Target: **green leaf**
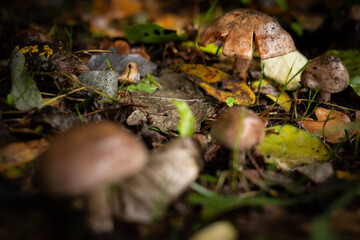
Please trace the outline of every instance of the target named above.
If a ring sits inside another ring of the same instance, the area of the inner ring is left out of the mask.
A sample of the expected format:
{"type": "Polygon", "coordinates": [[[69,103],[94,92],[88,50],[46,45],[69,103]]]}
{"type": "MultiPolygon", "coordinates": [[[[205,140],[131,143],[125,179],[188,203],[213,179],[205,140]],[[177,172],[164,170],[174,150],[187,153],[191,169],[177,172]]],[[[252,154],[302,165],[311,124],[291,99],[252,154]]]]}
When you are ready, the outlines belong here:
{"type": "Polygon", "coordinates": [[[14,102],[11,94],[9,94],[11,93],[7,94],[7,98],[6,99],[9,106],[10,104],[10,106],[14,104],[14,102]]]}
{"type": "Polygon", "coordinates": [[[226,102],[227,106],[231,108],[231,106],[232,108],[234,104],[240,105],[240,104],[236,99],[232,97],[228,97],[226,100],[226,102]]]}
{"type": "Polygon", "coordinates": [[[177,35],[176,31],[164,29],[164,28],[158,25],[154,24],[137,24],[130,26],[126,26],[124,27],[125,33],[125,38],[132,41],[147,43],[157,43],[173,41],[183,41],[187,39],[187,36],[183,35],[179,36],[180,35],[177,35]]]}
{"type": "Polygon", "coordinates": [[[43,100],[41,96],[40,92],[37,87],[33,80],[33,77],[31,77],[24,67],[25,67],[25,58],[23,54],[20,50],[15,49],[12,53],[11,61],[10,65],[11,79],[12,86],[11,93],[12,99],[14,103],[16,109],[23,111],[26,111],[37,107],[43,103],[43,100]]]}
{"type": "Polygon", "coordinates": [[[194,133],[194,130],[195,118],[189,107],[187,103],[182,101],[174,100],[173,102],[176,107],[178,112],[180,116],[180,120],[178,124],[178,128],[179,136],[182,137],[192,137],[194,133]]]}
{"type": "Polygon", "coordinates": [[[156,86],[160,89],[160,87],[156,81],[154,79],[148,72],[146,78],[148,79],[150,83],[156,86]]]}
{"type": "Polygon", "coordinates": [[[354,50],[331,50],[325,53],[329,54],[333,54],[337,56],[342,60],[346,67],[349,73],[350,81],[349,85],[353,88],[356,93],[360,96],[360,50],[354,50]]]}
{"type": "Polygon", "coordinates": [[[150,75],[149,75],[153,81],[149,80],[150,83],[147,83],[145,79],[140,80],[140,81],[137,85],[133,84],[128,85],[126,88],[129,92],[133,92],[137,90],[139,91],[143,91],[147,93],[151,93],[155,92],[158,88],[158,84],[154,81],[150,75]],[[153,84],[154,83],[156,84],[153,84]]]}
{"type": "Polygon", "coordinates": [[[310,164],[318,162],[323,162],[329,160],[330,156],[328,149],[324,145],[318,138],[312,135],[307,132],[290,125],[280,125],[267,129],[274,132],[267,134],[263,142],[256,147],[265,157],[265,162],[272,164],[274,163],[283,170],[293,170],[293,168],[304,164],[310,164]]]}
{"type": "Polygon", "coordinates": [[[152,93],[154,92],[159,88],[155,85],[146,83],[143,79],[142,81],[140,81],[137,85],[137,90],[146,92],[147,93],[152,93]]]}

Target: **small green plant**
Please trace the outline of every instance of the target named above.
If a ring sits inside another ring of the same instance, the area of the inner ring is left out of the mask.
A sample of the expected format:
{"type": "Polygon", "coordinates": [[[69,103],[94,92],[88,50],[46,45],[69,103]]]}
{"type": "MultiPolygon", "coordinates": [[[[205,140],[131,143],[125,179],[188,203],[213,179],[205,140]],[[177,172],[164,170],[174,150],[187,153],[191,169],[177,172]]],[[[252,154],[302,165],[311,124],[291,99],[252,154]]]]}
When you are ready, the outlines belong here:
{"type": "Polygon", "coordinates": [[[194,130],[195,118],[190,108],[186,102],[182,101],[174,100],[173,102],[176,107],[178,112],[180,116],[180,120],[178,124],[177,129],[179,133],[179,136],[183,138],[188,137],[192,137],[194,133],[194,130]]]}
{"type": "Polygon", "coordinates": [[[14,104],[13,98],[11,94],[12,93],[8,93],[6,99],[7,104],[11,106],[14,104]]]}
{"type": "Polygon", "coordinates": [[[226,102],[227,106],[231,108],[231,106],[232,108],[234,104],[240,105],[240,103],[233,97],[228,97],[226,100],[226,102]]]}
{"type": "Polygon", "coordinates": [[[67,48],[69,52],[72,52],[73,40],[73,28],[71,25],[70,30],[68,30],[65,26],[64,30],[69,40],[69,42],[67,48]]]}
{"type": "MultiPolygon", "coordinates": [[[[126,88],[129,92],[133,92],[137,90],[139,91],[143,91],[147,93],[152,93],[156,91],[158,89],[160,89],[160,87],[155,81],[152,76],[148,73],[146,79],[144,79],[140,80],[140,82],[136,84],[131,84],[126,87],[126,88]]],[[[126,81],[125,80],[119,88],[119,90],[122,88],[126,81]]],[[[127,75],[127,77],[126,80],[128,77],[127,75]]]]}
{"type": "Polygon", "coordinates": [[[76,104],[75,107],[76,112],[80,121],[83,123],[84,123],[84,120],[79,110],[78,104],[76,104]]]}

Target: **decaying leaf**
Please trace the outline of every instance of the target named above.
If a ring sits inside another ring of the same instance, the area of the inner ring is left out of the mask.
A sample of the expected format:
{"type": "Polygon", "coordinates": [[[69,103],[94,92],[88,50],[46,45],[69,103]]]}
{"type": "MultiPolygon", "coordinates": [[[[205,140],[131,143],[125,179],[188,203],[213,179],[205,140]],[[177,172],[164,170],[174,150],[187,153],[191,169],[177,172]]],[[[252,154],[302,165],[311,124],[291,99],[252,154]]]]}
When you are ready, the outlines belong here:
{"type": "MultiPolygon", "coordinates": [[[[280,106],[284,108],[288,111],[290,111],[292,104],[291,98],[289,96],[286,92],[283,92],[280,96],[281,90],[277,88],[269,82],[264,79],[263,79],[261,83],[261,86],[259,92],[266,95],[269,98],[275,102],[276,101],[280,106]]],[[[260,82],[261,81],[253,81],[251,85],[252,88],[255,93],[258,89],[260,82]]]]}
{"type": "Polygon", "coordinates": [[[190,79],[191,79],[198,83],[200,87],[204,89],[207,93],[215,98],[221,102],[226,102],[226,98],[233,97],[238,101],[240,105],[247,105],[255,103],[255,96],[251,89],[247,86],[245,82],[236,81],[230,75],[223,72],[214,68],[205,66],[200,64],[183,64],[177,69],[188,74],[190,79]],[[221,88],[218,87],[220,84],[221,88]]]}
{"type": "Polygon", "coordinates": [[[177,73],[172,72],[168,73],[163,73],[159,78],[153,77],[160,87],[162,88],[150,94],[140,91],[136,91],[130,94],[134,104],[138,105],[128,118],[126,121],[128,125],[141,125],[145,122],[154,127],[158,128],[164,132],[171,130],[177,130],[177,125],[180,117],[173,103],[173,100],[177,100],[187,102],[195,117],[195,131],[199,131],[201,123],[207,115],[211,112],[212,108],[209,104],[204,104],[205,100],[204,96],[200,90],[189,80],[184,75],[177,73]]]}
{"type": "Polygon", "coordinates": [[[16,142],[8,144],[0,148],[0,172],[3,172],[9,169],[20,165],[33,160],[45,151],[49,145],[48,141],[45,139],[40,139],[38,140],[34,140],[27,142],[16,142]]]}
{"type": "Polygon", "coordinates": [[[69,52],[65,51],[60,51],[50,56],[50,61],[55,65],[56,65],[58,71],[67,73],[68,74],[72,74],[70,73],[77,74],[87,72],[89,71],[89,69],[82,60],[75,55],[69,52]]]}
{"type": "Polygon", "coordinates": [[[325,162],[327,163],[316,163],[308,165],[300,166],[295,168],[296,170],[306,176],[314,182],[318,184],[324,182],[335,173],[331,163],[325,162]]]}
{"type": "MultiPolygon", "coordinates": [[[[261,64],[265,64],[264,67],[264,75],[267,77],[272,79],[281,85],[285,85],[286,81],[291,79],[307,62],[309,60],[297,50],[296,51],[289,53],[285,55],[264,60],[261,61],[261,64]]],[[[286,90],[294,90],[300,87],[300,78],[301,74],[298,74],[295,78],[291,80],[289,84],[287,85],[286,90]]]]}
{"type": "Polygon", "coordinates": [[[12,86],[11,91],[12,98],[14,102],[15,107],[19,110],[26,111],[36,107],[42,104],[43,100],[41,94],[32,78],[29,74],[24,67],[25,67],[25,58],[23,54],[20,50],[15,49],[12,54],[10,66],[11,74],[11,82],[12,86]]]}
{"type": "Polygon", "coordinates": [[[120,186],[120,193],[114,201],[114,215],[119,218],[127,220],[146,223],[162,215],[166,207],[175,199],[195,180],[199,173],[200,169],[199,161],[201,157],[200,151],[196,143],[191,138],[181,138],[170,142],[165,149],[157,152],[153,152],[147,165],[140,173],[133,176],[122,182],[120,186]]]}
{"type": "Polygon", "coordinates": [[[310,118],[302,121],[301,122],[307,131],[312,134],[318,136],[324,137],[327,142],[334,143],[338,143],[346,140],[346,136],[345,131],[346,129],[348,132],[350,137],[354,135],[355,133],[360,131],[360,123],[358,122],[352,123],[349,117],[345,114],[341,112],[334,110],[329,110],[324,108],[318,107],[315,112],[317,119],[318,120],[314,120],[310,118]]]}
{"type": "Polygon", "coordinates": [[[269,133],[265,138],[261,144],[256,147],[264,156],[266,163],[275,163],[280,168],[284,170],[294,170],[295,167],[307,164],[312,164],[318,162],[324,162],[330,159],[330,155],[328,150],[318,138],[302,130],[290,125],[278,125],[267,129],[273,131],[273,133],[269,133]]]}

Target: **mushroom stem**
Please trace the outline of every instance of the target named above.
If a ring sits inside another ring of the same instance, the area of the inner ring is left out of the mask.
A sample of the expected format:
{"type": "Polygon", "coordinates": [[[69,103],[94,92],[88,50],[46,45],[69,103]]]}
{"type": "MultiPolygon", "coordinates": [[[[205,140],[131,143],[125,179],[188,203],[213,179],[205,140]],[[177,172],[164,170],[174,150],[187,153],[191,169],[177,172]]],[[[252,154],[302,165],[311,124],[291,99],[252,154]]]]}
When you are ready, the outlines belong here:
{"type": "Polygon", "coordinates": [[[329,102],[331,95],[331,93],[323,90],[319,90],[319,93],[320,95],[318,100],[324,102],[329,102]]]}
{"type": "Polygon", "coordinates": [[[113,231],[113,224],[110,205],[108,195],[108,193],[104,187],[100,187],[95,189],[89,194],[87,196],[86,201],[86,205],[88,212],[87,222],[91,230],[96,233],[107,233],[113,231]]]}
{"type": "Polygon", "coordinates": [[[247,71],[250,63],[252,59],[250,58],[251,59],[246,58],[242,58],[236,57],[235,60],[233,70],[233,76],[241,80],[245,81],[247,78],[247,71]]]}

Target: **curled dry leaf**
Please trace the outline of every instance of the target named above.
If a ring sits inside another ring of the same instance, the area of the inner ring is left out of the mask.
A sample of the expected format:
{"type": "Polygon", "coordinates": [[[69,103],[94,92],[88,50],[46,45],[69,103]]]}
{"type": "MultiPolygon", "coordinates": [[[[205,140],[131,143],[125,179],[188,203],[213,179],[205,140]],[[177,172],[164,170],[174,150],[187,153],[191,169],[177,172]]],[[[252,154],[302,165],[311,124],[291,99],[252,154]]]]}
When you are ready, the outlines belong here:
{"type": "Polygon", "coordinates": [[[352,126],[350,118],[345,114],[341,112],[334,110],[330,110],[320,107],[316,109],[315,113],[317,120],[311,118],[307,118],[306,120],[301,121],[305,129],[311,134],[324,137],[327,142],[334,143],[338,143],[346,140],[345,130],[349,130],[350,137],[356,133],[360,131],[360,127],[358,125],[352,126]]]}
{"type": "Polygon", "coordinates": [[[163,214],[164,209],[186,189],[197,177],[200,170],[199,160],[201,159],[201,154],[198,146],[191,138],[183,138],[172,141],[165,149],[152,153],[149,161],[145,168],[140,172],[121,183],[120,188],[120,193],[114,201],[114,215],[119,218],[131,221],[142,222],[146,223],[163,214]]]}
{"type": "Polygon", "coordinates": [[[60,51],[52,55],[50,59],[53,64],[57,66],[58,71],[64,72],[68,74],[75,73],[75,74],[80,73],[88,72],[90,70],[89,69],[82,60],[73,54],[69,52],[65,51],[60,51]]]}
{"type": "Polygon", "coordinates": [[[47,140],[42,138],[38,140],[33,140],[26,142],[16,142],[8,144],[0,148],[0,173],[9,169],[31,161],[35,159],[47,149],[49,144],[47,140]]]}

